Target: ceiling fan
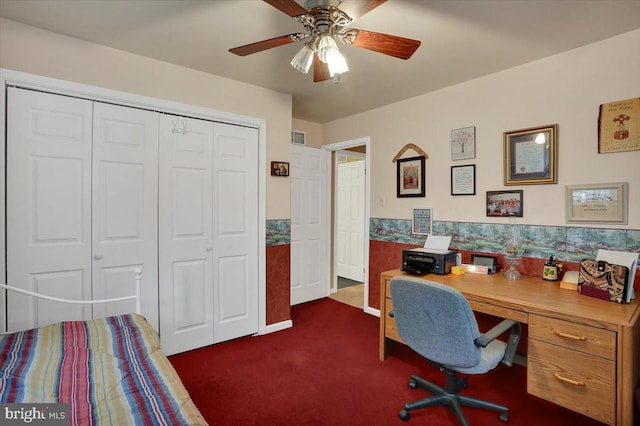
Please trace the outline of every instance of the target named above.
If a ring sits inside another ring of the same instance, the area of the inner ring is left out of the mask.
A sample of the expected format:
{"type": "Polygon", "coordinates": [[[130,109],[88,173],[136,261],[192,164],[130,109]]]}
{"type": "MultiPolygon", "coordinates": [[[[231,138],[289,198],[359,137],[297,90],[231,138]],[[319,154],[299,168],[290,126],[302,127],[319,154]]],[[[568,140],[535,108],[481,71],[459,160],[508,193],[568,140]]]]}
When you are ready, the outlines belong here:
{"type": "MultiPolygon", "coordinates": [[[[314,82],[324,81],[332,78],[336,79],[348,69],[346,61],[339,51],[335,40],[339,39],[342,43],[403,59],[409,59],[420,45],[421,41],[354,28],[345,28],[358,18],[386,2],[386,0],[338,0],[338,6],[322,4],[307,9],[293,0],[263,0],[305,26],[306,33],[295,33],[261,41],[229,49],[230,52],[240,56],[244,56],[296,42],[305,41],[304,45],[291,61],[291,65],[299,71],[308,74],[312,64],[314,69],[314,82]]],[[[319,3],[330,3],[325,1],[319,3]]]]}

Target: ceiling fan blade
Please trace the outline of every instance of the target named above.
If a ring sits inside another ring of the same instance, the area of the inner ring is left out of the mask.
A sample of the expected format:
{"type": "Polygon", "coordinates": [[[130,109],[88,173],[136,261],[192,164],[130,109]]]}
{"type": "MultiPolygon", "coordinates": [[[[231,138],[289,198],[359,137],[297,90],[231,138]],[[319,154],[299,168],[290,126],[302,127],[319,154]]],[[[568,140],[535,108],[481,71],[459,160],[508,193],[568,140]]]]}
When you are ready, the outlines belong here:
{"type": "Polygon", "coordinates": [[[328,65],[320,60],[317,53],[314,56],[313,64],[314,68],[314,76],[313,81],[318,82],[331,79],[330,73],[329,72],[328,65]]]}
{"type": "Polygon", "coordinates": [[[388,0],[343,0],[338,7],[341,10],[347,14],[351,18],[355,20],[360,17],[386,2],[388,0]]]}
{"type": "Polygon", "coordinates": [[[291,17],[307,14],[307,10],[301,6],[293,0],[263,0],[267,3],[284,13],[291,17]]]}
{"type": "Polygon", "coordinates": [[[388,55],[403,59],[409,59],[421,44],[421,41],[401,37],[363,30],[350,29],[349,32],[358,32],[351,42],[348,37],[342,38],[345,43],[362,48],[388,55]]]}
{"type": "Polygon", "coordinates": [[[306,35],[297,33],[295,34],[291,34],[257,42],[229,49],[230,52],[240,56],[245,56],[262,51],[273,48],[292,43],[298,41],[306,35]]]}

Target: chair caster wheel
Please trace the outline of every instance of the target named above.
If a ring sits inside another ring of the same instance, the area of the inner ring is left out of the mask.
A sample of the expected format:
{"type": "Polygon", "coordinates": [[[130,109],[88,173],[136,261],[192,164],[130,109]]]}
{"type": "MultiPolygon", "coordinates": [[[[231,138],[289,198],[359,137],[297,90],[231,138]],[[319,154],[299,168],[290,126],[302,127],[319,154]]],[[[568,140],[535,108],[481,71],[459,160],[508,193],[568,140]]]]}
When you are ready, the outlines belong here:
{"type": "Polygon", "coordinates": [[[404,409],[400,411],[399,414],[400,419],[404,421],[408,421],[411,417],[410,413],[405,409],[404,409]]]}
{"type": "Polygon", "coordinates": [[[416,389],[417,388],[417,384],[415,380],[411,379],[409,382],[408,386],[412,389],[416,389]]]}
{"type": "Polygon", "coordinates": [[[508,412],[502,412],[499,418],[502,422],[507,423],[509,418],[508,412]]]}

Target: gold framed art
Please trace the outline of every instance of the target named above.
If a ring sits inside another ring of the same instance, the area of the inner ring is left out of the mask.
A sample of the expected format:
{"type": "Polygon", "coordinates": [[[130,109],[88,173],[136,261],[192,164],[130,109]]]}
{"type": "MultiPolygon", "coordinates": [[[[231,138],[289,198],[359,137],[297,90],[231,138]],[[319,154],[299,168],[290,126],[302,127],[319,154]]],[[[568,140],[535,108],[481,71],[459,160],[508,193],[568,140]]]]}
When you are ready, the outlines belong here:
{"type": "Polygon", "coordinates": [[[504,185],[545,184],[557,184],[557,124],[504,132],[504,185]]]}

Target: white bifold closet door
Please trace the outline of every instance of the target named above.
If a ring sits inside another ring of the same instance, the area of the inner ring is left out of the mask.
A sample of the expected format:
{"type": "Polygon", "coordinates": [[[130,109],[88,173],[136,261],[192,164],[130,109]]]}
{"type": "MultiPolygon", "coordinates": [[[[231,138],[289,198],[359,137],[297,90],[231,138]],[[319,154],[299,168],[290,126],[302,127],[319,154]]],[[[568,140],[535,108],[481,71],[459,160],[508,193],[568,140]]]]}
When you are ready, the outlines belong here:
{"type": "MultiPolygon", "coordinates": [[[[69,97],[16,88],[8,88],[7,125],[7,275],[9,284],[48,295],[74,299],[87,299],[130,295],[134,293],[134,269],[143,268],[143,313],[154,327],[158,328],[157,311],[157,113],[110,105],[69,97]]],[[[92,318],[134,311],[133,301],[108,306],[70,305],[36,299],[11,292],[8,298],[8,326],[11,331],[40,326],[63,320],[92,318]]]]}
{"type": "Polygon", "coordinates": [[[258,129],[166,115],[161,117],[160,131],[159,254],[160,276],[160,326],[162,347],[166,354],[173,354],[258,332],[258,174],[258,129]],[[186,132],[175,132],[176,126],[186,124],[186,132]]]}

